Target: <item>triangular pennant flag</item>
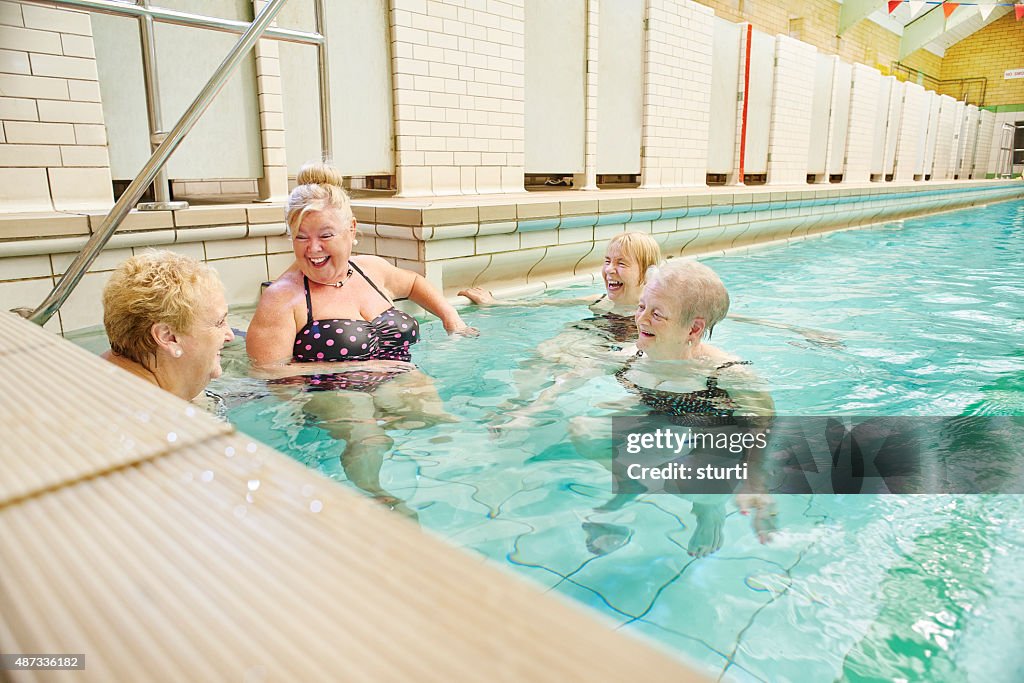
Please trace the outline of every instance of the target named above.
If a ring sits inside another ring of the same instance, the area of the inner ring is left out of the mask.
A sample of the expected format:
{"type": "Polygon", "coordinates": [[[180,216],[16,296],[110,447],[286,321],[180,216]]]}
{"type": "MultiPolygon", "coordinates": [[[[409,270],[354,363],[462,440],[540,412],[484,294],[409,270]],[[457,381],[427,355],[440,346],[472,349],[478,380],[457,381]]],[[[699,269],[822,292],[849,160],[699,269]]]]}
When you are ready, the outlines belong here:
{"type": "Polygon", "coordinates": [[[891,14],[902,2],[902,0],[890,0],[888,3],[888,13],[891,14]]]}
{"type": "Polygon", "coordinates": [[[948,2],[943,3],[943,7],[944,15],[947,20],[953,12],[959,7],[959,3],[953,3],[948,2]]]}
{"type": "Polygon", "coordinates": [[[920,13],[926,4],[924,0],[910,0],[908,4],[910,8],[911,15],[911,19],[916,18],[920,13]]]}
{"type": "Polygon", "coordinates": [[[994,9],[995,5],[994,3],[978,3],[978,9],[980,13],[983,20],[987,20],[994,9]]]}
{"type": "Polygon", "coordinates": [[[1020,20],[1024,15],[1024,4],[1017,4],[1014,8],[1016,20],[1020,20]]]}

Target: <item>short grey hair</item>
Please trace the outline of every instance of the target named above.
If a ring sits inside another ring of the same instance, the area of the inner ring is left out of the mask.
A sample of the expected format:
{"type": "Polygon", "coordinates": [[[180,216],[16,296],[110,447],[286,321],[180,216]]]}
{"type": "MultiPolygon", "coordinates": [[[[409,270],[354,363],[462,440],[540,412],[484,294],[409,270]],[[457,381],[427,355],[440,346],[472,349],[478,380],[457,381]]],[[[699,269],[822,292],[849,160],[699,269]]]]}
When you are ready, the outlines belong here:
{"type": "Polygon", "coordinates": [[[715,325],[725,318],[729,310],[730,300],[726,287],[712,269],[692,259],[671,259],[663,265],[649,268],[646,275],[647,287],[659,286],[669,293],[679,303],[680,317],[680,324],[687,325],[696,318],[703,318],[705,322],[705,335],[710,336],[715,325]]]}

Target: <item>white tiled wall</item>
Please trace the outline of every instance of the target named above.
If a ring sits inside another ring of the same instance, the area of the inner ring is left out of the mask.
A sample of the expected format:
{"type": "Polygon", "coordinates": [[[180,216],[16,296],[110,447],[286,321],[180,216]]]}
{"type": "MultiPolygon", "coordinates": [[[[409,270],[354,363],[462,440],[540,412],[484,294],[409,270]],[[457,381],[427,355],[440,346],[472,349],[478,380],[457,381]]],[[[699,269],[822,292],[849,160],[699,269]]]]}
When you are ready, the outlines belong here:
{"type": "Polygon", "coordinates": [[[853,80],[850,103],[850,115],[846,151],[846,164],[844,172],[844,182],[853,183],[867,182],[870,178],[872,153],[874,141],[877,110],[877,100],[881,78],[877,70],[857,63],[853,68],[853,80]]]}
{"type": "Polygon", "coordinates": [[[954,132],[957,122],[955,117],[958,103],[951,97],[947,95],[941,95],[937,134],[935,157],[931,174],[933,180],[943,180],[952,178],[952,172],[951,159],[954,152],[954,132]]]}
{"type": "Polygon", "coordinates": [[[977,105],[967,105],[961,135],[962,139],[961,143],[962,149],[956,174],[961,178],[969,177],[974,161],[978,132],[979,111],[977,105]]]}
{"type": "Polygon", "coordinates": [[[392,57],[394,86],[395,146],[399,193],[404,196],[468,194],[523,191],[524,11],[522,0],[394,0],[391,5],[392,57]]]}
{"type": "Polygon", "coordinates": [[[995,172],[990,162],[995,133],[995,115],[992,111],[983,110],[979,112],[980,122],[977,148],[974,161],[974,167],[970,178],[979,179],[984,179],[987,173],[995,172]]]}
{"type": "MultiPolygon", "coordinates": [[[[279,44],[274,40],[260,40],[255,47],[258,104],[259,108],[260,134],[263,163],[263,174],[258,183],[260,199],[282,201],[289,193],[287,163],[285,148],[285,126],[280,64],[279,44]]],[[[254,0],[254,10],[259,13],[266,3],[262,0],[254,0]]]]}
{"type": "Polygon", "coordinates": [[[707,143],[709,129],[713,30],[713,12],[708,8],[686,0],[648,0],[644,55],[645,68],[642,146],[642,187],[698,186],[706,183],[707,143]]]}
{"type": "Polygon", "coordinates": [[[597,189],[596,175],[597,171],[598,105],[600,34],[599,30],[600,20],[600,0],[586,0],[586,43],[585,94],[586,100],[585,109],[586,113],[585,134],[585,167],[582,185],[585,189],[597,189]]]}
{"type": "Polygon", "coordinates": [[[889,94],[888,110],[886,115],[887,123],[885,135],[882,173],[887,176],[894,173],[896,154],[902,118],[905,88],[906,83],[894,81],[889,94]]]}
{"type": "Polygon", "coordinates": [[[925,140],[925,149],[923,169],[923,173],[926,179],[930,179],[931,174],[934,167],[934,161],[937,147],[938,137],[939,114],[941,106],[941,99],[938,93],[930,91],[926,95],[926,102],[928,109],[928,128],[925,140]]]}
{"type": "Polygon", "coordinates": [[[813,91],[807,86],[814,83],[817,50],[812,46],[780,34],[776,40],[776,67],[769,141],[768,184],[802,184],[806,182],[813,91]]]}
{"type": "Polygon", "coordinates": [[[894,179],[898,181],[913,180],[916,171],[918,154],[924,152],[920,133],[926,133],[926,129],[921,127],[922,114],[926,111],[925,92],[923,87],[915,83],[904,83],[902,115],[899,124],[895,162],[894,179]]]}
{"type": "Polygon", "coordinates": [[[4,49],[0,63],[0,199],[5,210],[18,211],[49,210],[79,210],[109,207],[113,200],[107,147],[89,15],[83,12],[12,2],[4,2],[0,16],[0,46],[4,49]]]}

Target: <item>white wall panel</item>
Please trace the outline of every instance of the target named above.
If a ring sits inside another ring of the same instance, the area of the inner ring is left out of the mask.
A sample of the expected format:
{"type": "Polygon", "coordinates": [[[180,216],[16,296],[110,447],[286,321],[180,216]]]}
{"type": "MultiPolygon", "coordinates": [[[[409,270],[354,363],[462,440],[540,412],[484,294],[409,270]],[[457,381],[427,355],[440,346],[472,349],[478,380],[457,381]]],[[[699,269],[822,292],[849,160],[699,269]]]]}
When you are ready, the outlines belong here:
{"type": "Polygon", "coordinates": [[[897,146],[902,119],[905,91],[905,84],[901,82],[894,82],[890,94],[887,125],[885,139],[885,146],[883,166],[883,173],[887,175],[894,174],[897,146]]]}
{"type": "MultiPolygon", "coordinates": [[[[319,111],[320,103],[316,46],[280,41],[278,45],[280,60],[281,82],[285,124],[285,140],[286,156],[289,175],[295,175],[304,163],[321,158],[325,152],[321,149],[321,123],[319,111]]],[[[312,0],[289,0],[276,19],[278,26],[303,30],[315,30],[315,14],[312,0]]]]}
{"type": "Polygon", "coordinates": [[[391,174],[395,168],[392,147],[393,116],[388,9],[386,0],[333,0],[325,3],[324,27],[328,37],[329,75],[334,162],[346,175],[391,174]]]}
{"type": "Polygon", "coordinates": [[[927,94],[928,126],[927,134],[925,140],[925,148],[923,168],[921,172],[926,175],[930,176],[934,167],[934,162],[937,145],[938,135],[939,114],[941,106],[941,100],[938,94],[930,90],[927,94]]]}
{"type": "Polygon", "coordinates": [[[716,17],[714,21],[711,96],[711,109],[707,173],[726,174],[732,173],[734,169],[737,126],[738,93],[741,89],[739,75],[743,26],[716,17]]]}
{"type": "Polygon", "coordinates": [[[978,140],[973,169],[971,179],[984,179],[986,174],[994,171],[990,166],[991,151],[995,129],[995,115],[992,111],[983,110],[979,112],[979,127],[978,140]]]}
{"type": "Polygon", "coordinates": [[[896,78],[889,76],[882,78],[878,93],[877,104],[877,110],[874,141],[872,150],[871,175],[882,174],[884,166],[886,137],[889,119],[889,113],[892,90],[896,78]]]}
{"type": "Polygon", "coordinates": [[[954,106],[953,121],[953,141],[950,153],[950,158],[948,163],[949,173],[949,178],[954,178],[957,176],[962,158],[965,134],[966,104],[962,101],[956,101],[954,106]]]}
{"type": "Polygon", "coordinates": [[[827,173],[834,175],[843,174],[845,161],[845,149],[849,128],[851,101],[851,90],[853,69],[851,64],[837,60],[833,87],[832,108],[830,119],[828,163],[827,173]]]}
{"type": "Polygon", "coordinates": [[[745,174],[760,174],[767,173],[769,136],[772,108],[772,97],[774,81],[775,37],[758,31],[752,31],[748,104],[747,129],[744,170],[745,174]]]}
{"type": "Polygon", "coordinates": [[[930,105],[935,92],[929,91],[925,91],[918,95],[919,102],[914,129],[914,134],[916,138],[914,166],[914,175],[924,175],[925,161],[927,151],[926,147],[928,130],[928,126],[930,118],[930,105]]]}
{"type": "MultiPolygon", "coordinates": [[[[112,179],[129,180],[135,177],[151,154],[148,119],[144,86],[138,23],[136,19],[96,13],[91,16],[104,119],[107,127],[112,179]]],[[[169,126],[174,121],[166,121],[169,126]]]]}
{"type": "Polygon", "coordinates": [[[597,148],[597,174],[639,174],[641,167],[640,153],[642,134],[643,98],[643,4],[632,0],[599,0],[599,26],[597,148]]]}
{"type": "Polygon", "coordinates": [[[820,53],[816,55],[811,114],[810,137],[807,174],[823,174],[826,169],[826,159],[829,138],[828,136],[834,74],[837,57],[820,53]]]}
{"type": "MultiPolygon", "coordinates": [[[[228,178],[262,178],[262,156],[254,58],[250,53],[239,66],[168,163],[168,175],[173,179],[228,178]]],[[[236,35],[187,27],[157,23],[154,27],[161,101],[165,128],[170,129],[191,103],[238,39],[236,35]]],[[[174,9],[229,18],[251,19],[252,5],[244,0],[175,0],[174,9]]]]}
{"type": "Polygon", "coordinates": [[[585,0],[525,0],[525,173],[578,173],[584,171],[585,114],[584,103],[585,29],[585,0]]]}
{"type": "Polygon", "coordinates": [[[978,107],[972,104],[967,106],[962,139],[961,161],[957,173],[961,179],[965,179],[970,176],[973,166],[978,136],[979,112],[978,107]]]}

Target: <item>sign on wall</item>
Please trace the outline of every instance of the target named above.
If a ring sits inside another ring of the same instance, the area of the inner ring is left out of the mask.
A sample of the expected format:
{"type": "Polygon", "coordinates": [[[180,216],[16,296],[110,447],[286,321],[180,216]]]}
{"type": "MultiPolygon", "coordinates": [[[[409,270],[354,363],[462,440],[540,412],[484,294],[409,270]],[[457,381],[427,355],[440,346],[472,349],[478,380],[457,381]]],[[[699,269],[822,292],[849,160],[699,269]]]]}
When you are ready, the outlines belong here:
{"type": "Polygon", "coordinates": [[[1019,78],[1024,78],[1024,68],[1017,68],[1015,69],[1009,69],[1004,72],[1004,80],[1019,78]]]}

